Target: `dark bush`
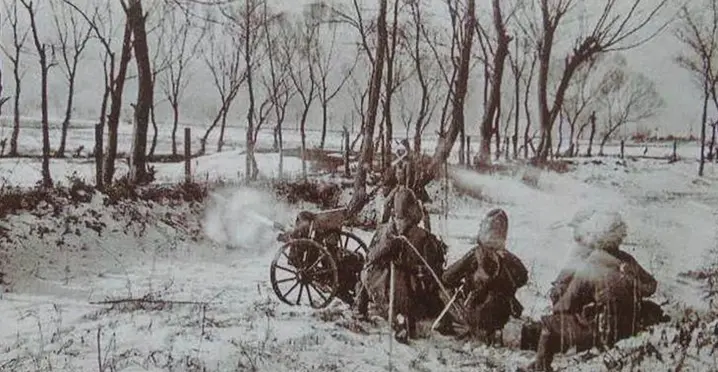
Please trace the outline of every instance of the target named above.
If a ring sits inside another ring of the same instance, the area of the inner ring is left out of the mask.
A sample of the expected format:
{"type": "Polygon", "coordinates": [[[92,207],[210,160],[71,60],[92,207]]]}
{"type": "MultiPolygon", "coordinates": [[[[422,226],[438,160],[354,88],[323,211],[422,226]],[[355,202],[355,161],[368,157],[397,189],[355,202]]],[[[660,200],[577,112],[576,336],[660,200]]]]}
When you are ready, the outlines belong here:
{"type": "Polygon", "coordinates": [[[302,201],[316,204],[324,209],[330,209],[338,207],[342,190],[340,185],[323,181],[289,181],[283,180],[275,183],[274,188],[277,195],[284,198],[290,203],[294,204],[302,201]]]}

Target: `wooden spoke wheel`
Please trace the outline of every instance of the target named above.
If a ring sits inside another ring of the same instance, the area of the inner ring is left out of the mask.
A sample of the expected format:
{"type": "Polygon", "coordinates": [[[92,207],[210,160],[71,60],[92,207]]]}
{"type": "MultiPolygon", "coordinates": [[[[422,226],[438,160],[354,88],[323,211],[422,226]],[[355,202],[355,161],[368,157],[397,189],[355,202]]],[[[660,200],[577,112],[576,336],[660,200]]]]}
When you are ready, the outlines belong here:
{"type": "Polygon", "coordinates": [[[336,248],[340,248],[344,251],[351,253],[359,254],[365,260],[369,249],[362,239],[353,233],[340,230],[333,230],[325,235],[320,241],[327,247],[336,248]]]}
{"type": "Polygon", "coordinates": [[[339,288],[335,296],[347,304],[352,305],[355,297],[357,284],[360,280],[361,271],[367,258],[368,249],[366,244],[356,235],[352,233],[339,230],[333,230],[316,237],[319,242],[326,247],[336,260],[339,271],[339,288]]]}
{"type": "Polygon", "coordinates": [[[296,239],[288,242],[281,247],[273,259],[270,269],[270,279],[274,292],[282,302],[293,306],[303,304],[307,304],[316,309],[327,307],[336,295],[339,285],[338,271],[335,259],[325,247],[310,239],[296,239]]]}

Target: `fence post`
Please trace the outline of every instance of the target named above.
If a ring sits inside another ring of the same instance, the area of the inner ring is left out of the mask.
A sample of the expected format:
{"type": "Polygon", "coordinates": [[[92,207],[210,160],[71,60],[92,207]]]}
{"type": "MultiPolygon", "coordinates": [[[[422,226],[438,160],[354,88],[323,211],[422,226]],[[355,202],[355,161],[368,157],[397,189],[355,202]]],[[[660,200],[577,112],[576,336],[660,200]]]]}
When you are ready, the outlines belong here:
{"type": "Polygon", "coordinates": [[[104,187],[103,182],[103,124],[95,124],[95,147],[94,154],[95,152],[96,188],[99,190],[103,190],[104,187]]]}
{"type": "Polygon", "coordinates": [[[625,140],[623,139],[621,139],[620,146],[620,158],[623,159],[624,159],[625,149],[625,140]]]}
{"type": "Polygon", "coordinates": [[[347,126],[343,127],[344,155],[344,174],[346,178],[351,177],[350,168],[350,159],[349,155],[350,147],[350,137],[349,132],[347,126]]]}
{"type": "Polygon", "coordinates": [[[673,162],[677,161],[677,139],[674,139],[673,144],[673,151],[672,160],[673,162]]]}
{"type": "Polygon", "coordinates": [[[192,180],[191,173],[191,127],[185,127],[184,132],[184,152],[185,174],[185,182],[189,184],[192,180]]]}

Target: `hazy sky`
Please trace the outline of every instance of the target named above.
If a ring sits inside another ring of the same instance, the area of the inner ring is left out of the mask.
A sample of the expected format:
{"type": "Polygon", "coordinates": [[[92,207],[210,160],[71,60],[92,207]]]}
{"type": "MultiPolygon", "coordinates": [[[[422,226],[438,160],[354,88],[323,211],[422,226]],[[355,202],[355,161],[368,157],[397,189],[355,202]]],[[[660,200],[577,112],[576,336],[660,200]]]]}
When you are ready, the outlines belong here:
{"type": "MultiPolygon", "coordinates": [[[[643,125],[648,128],[661,128],[662,132],[688,133],[691,129],[698,135],[701,104],[699,89],[688,74],[675,64],[674,59],[681,49],[673,34],[673,29],[670,25],[664,32],[647,44],[635,49],[625,52],[630,69],[642,72],[654,80],[666,104],[661,113],[643,125]]],[[[102,69],[99,46],[92,40],[80,66],[74,117],[78,119],[96,120],[102,92],[102,69]]],[[[184,98],[181,111],[181,120],[208,123],[216,112],[218,106],[217,95],[205,64],[199,59],[190,66],[191,80],[184,98]]],[[[39,117],[39,78],[37,57],[29,53],[22,56],[24,76],[21,109],[23,115],[39,117]]],[[[66,87],[63,75],[56,66],[50,73],[50,111],[52,117],[60,117],[64,111],[66,87]]],[[[351,120],[353,104],[349,97],[355,89],[351,81],[346,84],[345,93],[338,97],[330,111],[330,120],[334,128],[340,128],[341,124],[351,120]]],[[[41,5],[38,16],[43,40],[50,42],[55,37],[49,0],[35,1],[41,5]]],[[[578,4],[559,36],[566,43],[570,42],[571,29],[582,14],[590,16],[596,11],[578,0],[578,4]]],[[[471,102],[481,102],[481,82],[477,81],[473,87],[467,110],[467,123],[476,123],[480,118],[482,106],[471,102]]],[[[4,95],[12,95],[14,87],[10,62],[2,55],[4,95]]],[[[232,109],[232,119],[236,124],[244,120],[245,98],[244,87],[232,109]]],[[[3,25],[0,39],[5,47],[11,47],[11,34],[7,24],[5,4],[0,3],[3,25]]],[[[341,34],[338,42],[343,49],[337,54],[346,62],[350,61],[352,53],[348,41],[352,36],[341,34]]],[[[130,113],[129,104],[136,99],[135,81],[130,81],[126,87],[123,108],[124,113],[130,113]]],[[[113,5],[116,31],[114,38],[120,40],[122,15],[115,1],[100,3],[113,5]]],[[[675,15],[675,2],[659,16],[662,18],[648,27],[652,30],[675,15]]],[[[166,103],[160,102],[158,106],[158,121],[169,120],[166,103]]],[[[432,12],[440,14],[445,10],[442,0],[431,0],[432,12]]],[[[318,128],[318,105],[311,114],[312,122],[309,127],[318,128]]],[[[296,106],[288,115],[287,122],[295,123],[299,110],[296,106]]],[[[480,19],[485,19],[489,14],[485,9],[486,4],[480,1],[480,19]]],[[[415,106],[414,97],[405,92],[402,101],[415,106]]],[[[28,23],[26,13],[21,7],[20,16],[24,28],[28,23]]],[[[339,63],[332,76],[336,79],[342,74],[342,67],[339,63]]],[[[301,4],[309,0],[300,0],[292,10],[297,14],[301,9],[301,4]]],[[[27,41],[26,46],[30,52],[34,51],[31,35],[27,41]]],[[[11,115],[11,107],[8,103],[3,110],[3,116],[11,115]]],[[[365,84],[366,78],[362,76],[357,78],[360,84],[365,84]]],[[[365,1],[370,9],[375,6],[373,1],[365,1]]],[[[648,6],[658,0],[644,0],[648,6]]],[[[77,0],[77,4],[82,7],[85,0],[77,0]]],[[[476,132],[475,128],[467,128],[468,133],[476,132]]],[[[561,50],[557,50],[556,58],[561,58],[561,50]]],[[[478,77],[481,69],[476,69],[474,73],[478,77]]],[[[155,94],[161,99],[159,88],[155,94]]],[[[289,2],[278,2],[286,7],[289,2]]],[[[416,109],[412,107],[407,108],[408,112],[416,109]]],[[[134,60],[131,66],[134,75],[134,60]]]]}

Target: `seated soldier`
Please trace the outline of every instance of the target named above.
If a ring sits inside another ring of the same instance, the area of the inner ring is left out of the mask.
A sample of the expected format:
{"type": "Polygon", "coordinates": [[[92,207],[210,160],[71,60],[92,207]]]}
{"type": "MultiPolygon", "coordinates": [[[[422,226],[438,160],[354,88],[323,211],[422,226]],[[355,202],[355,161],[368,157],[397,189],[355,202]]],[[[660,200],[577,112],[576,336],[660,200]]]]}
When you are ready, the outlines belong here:
{"type": "Polygon", "coordinates": [[[574,238],[585,253],[572,262],[572,267],[562,272],[552,291],[554,297],[553,314],[542,318],[536,359],[529,367],[533,370],[551,370],[551,364],[555,353],[565,352],[575,346],[579,352],[595,347],[611,347],[618,341],[636,334],[641,323],[640,317],[646,312],[642,307],[644,303],[643,298],[650,296],[655,292],[657,283],[653,277],[641,267],[631,255],[618,249],[626,235],[626,225],[618,213],[594,213],[576,221],[574,228],[574,238]]]}
{"type": "MultiPolygon", "coordinates": [[[[502,329],[508,321],[510,316],[519,317],[524,309],[515,297],[516,291],[527,283],[528,273],[521,260],[506,249],[506,241],[508,229],[508,217],[502,209],[492,209],[481,222],[476,245],[459,260],[447,268],[442,279],[447,288],[455,288],[462,284],[469,296],[465,302],[465,321],[468,327],[459,336],[472,335],[489,342],[496,332],[502,329]]],[[[449,311],[455,318],[461,315],[449,311]]]]}
{"type": "Polygon", "coordinates": [[[381,225],[377,230],[370,244],[366,265],[363,269],[355,303],[355,312],[360,316],[366,316],[370,299],[376,305],[383,317],[388,318],[391,262],[394,263],[394,309],[395,319],[391,319],[395,327],[395,338],[402,343],[416,336],[416,321],[435,316],[441,311],[441,302],[438,296],[438,284],[429,270],[433,271],[439,278],[442,274],[446,247],[427,231],[417,226],[423,215],[416,197],[412,191],[405,187],[399,187],[393,195],[394,208],[390,221],[381,225]],[[427,268],[422,259],[418,257],[416,250],[431,267],[427,268]]]}

